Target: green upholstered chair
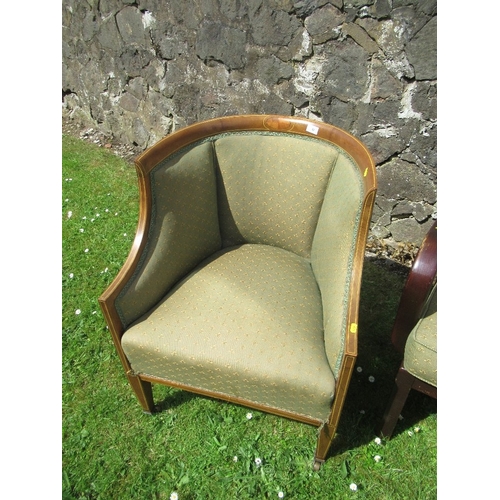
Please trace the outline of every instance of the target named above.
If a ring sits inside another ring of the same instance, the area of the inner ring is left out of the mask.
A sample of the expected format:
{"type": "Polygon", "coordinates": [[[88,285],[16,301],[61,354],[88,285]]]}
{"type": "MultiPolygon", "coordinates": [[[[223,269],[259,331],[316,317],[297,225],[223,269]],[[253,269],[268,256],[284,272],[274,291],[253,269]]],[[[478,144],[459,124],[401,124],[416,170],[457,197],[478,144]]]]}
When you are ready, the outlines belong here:
{"type": "Polygon", "coordinates": [[[437,399],[437,220],[429,230],[421,246],[411,269],[402,294],[392,333],[392,342],[403,358],[395,380],[395,388],[384,415],[379,434],[387,438],[391,437],[410,391],[414,389],[437,399]]]}
{"type": "Polygon", "coordinates": [[[270,115],[243,115],[210,120],[186,127],[161,140],[136,159],[140,193],[140,212],[137,232],[130,254],[119,274],[100,298],[101,307],[128,378],[145,412],[155,411],[151,384],[164,384],[312,424],[320,429],[314,465],[317,469],[325,459],[336,430],[357,353],[358,302],[365,246],[376,189],[376,176],[373,160],[363,145],[351,135],[331,125],[299,118],[270,115]]]}

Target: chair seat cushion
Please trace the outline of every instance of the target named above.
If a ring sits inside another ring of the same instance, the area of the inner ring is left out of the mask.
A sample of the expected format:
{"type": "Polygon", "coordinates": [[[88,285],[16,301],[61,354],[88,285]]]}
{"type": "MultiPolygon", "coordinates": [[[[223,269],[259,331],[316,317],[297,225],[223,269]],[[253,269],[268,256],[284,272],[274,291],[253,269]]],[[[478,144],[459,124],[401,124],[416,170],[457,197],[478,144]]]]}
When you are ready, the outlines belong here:
{"type": "Polygon", "coordinates": [[[335,386],[335,380],[325,353],[321,296],[309,261],[289,251],[266,245],[246,244],[221,250],[206,260],[172,289],[156,307],[133,324],[122,337],[122,346],[135,372],[164,379],[197,389],[211,391],[315,419],[326,419],[329,414],[335,386]]]}
{"type": "Polygon", "coordinates": [[[408,337],[405,348],[404,361],[405,369],[414,376],[436,387],[437,387],[437,283],[433,288],[425,307],[423,315],[408,337]]]}

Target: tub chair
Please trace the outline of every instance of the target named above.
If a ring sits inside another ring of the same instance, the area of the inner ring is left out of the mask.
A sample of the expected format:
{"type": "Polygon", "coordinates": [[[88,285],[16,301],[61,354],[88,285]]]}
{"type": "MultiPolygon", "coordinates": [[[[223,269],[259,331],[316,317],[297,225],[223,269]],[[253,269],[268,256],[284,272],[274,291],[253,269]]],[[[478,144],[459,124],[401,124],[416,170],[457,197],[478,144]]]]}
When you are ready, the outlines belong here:
{"type": "Polygon", "coordinates": [[[396,377],[394,390],[382,420],[379,434],[389,439],[392,435],[408,396],[412,389],[419,391],[429,396],[437,399],[437,220],[429,230],[421,246],[411,269],[402,293],[391,337],[392,343],[403,359],[396,377]]]}
{"type": "Polygon", "coordinates": [[[145,412],[154,412],[152,384],[163,384],[315,425],[319,430],[314,466],[317,470],[325,460],[338,423],[357,354],[359,293],[366,239],[376,190],[376,175],[373,160],[361,142],[338,127],[297,117],[246,115],[214,119],[188,126],[164,138],[136,159],[140,196],[139,224],[130,254],[114,281],[98,300],[129,381],[145,412]]]}

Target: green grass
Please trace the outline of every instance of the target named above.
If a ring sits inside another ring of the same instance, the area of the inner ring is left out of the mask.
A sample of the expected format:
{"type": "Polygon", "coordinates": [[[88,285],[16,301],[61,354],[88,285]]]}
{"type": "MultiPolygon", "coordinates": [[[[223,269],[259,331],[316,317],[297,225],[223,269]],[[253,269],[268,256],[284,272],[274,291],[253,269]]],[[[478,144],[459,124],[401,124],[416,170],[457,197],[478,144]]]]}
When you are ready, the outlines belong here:
{"type": "Polygon", "coordinates": [[[282,418],[254,411],[248,420],[246,408],[154,385],[155,397],[163,411],[151,416],[145,415],[130,388],[99,309],[97,299],[114,277],[125,260],[133,240],[138,217],[138,192],[134,168],[108,151],[63,135],[62,224],[63,246],[62,286],[63,454],[62,486],[64,499],[168,499],[175,490],[181,499],[241,499],[278,498],[278,492],[283,490],[285,499],[431,499],[437,497],[436,402],[420,394],[411,394],[393,439],[379,445],[374,442],[375,430],[390,394],[398,361],[388,341],[405,275],[373,262],[366,262],[362,289],[358,365],[363,371],[355,371],[330,457],[318,473],[311,466],[316,440],[316,428],[282,418]],[[351,482],[359,485],[356,493],[349,489],[351,482]],[[256,466],[255,458],[261,458],[262,466],[256,466]],[[421,431],[409,434],[417,425],[421,431]],[[382,457],[380,462],[374,461],[375,454],[382,457]]]}

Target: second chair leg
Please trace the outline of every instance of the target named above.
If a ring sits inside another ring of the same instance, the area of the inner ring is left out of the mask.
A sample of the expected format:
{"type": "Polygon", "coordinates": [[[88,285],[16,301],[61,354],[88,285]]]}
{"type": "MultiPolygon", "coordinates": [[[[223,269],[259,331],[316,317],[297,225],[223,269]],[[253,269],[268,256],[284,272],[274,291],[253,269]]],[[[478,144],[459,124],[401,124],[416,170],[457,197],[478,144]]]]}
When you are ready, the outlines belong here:
{"type": "Polygon", "coordinates": [[[404,366],[401,366],[396,377],[395,382],[396,386],[388,406],[385,412],[379,434],[384,437],[389,438],[391,437],[398,420],[406,401],[415,379],[416,378],[405,370],[404,366]]]}
{"type": "Polygon", "coordinates": [[[152,385],[150,382],[146,382],[142,380],[130,370],[127,374],[128,379],[142,407],[144,412],[150,414],[154,412],[154,403],[152,389],[152,385]]]}

